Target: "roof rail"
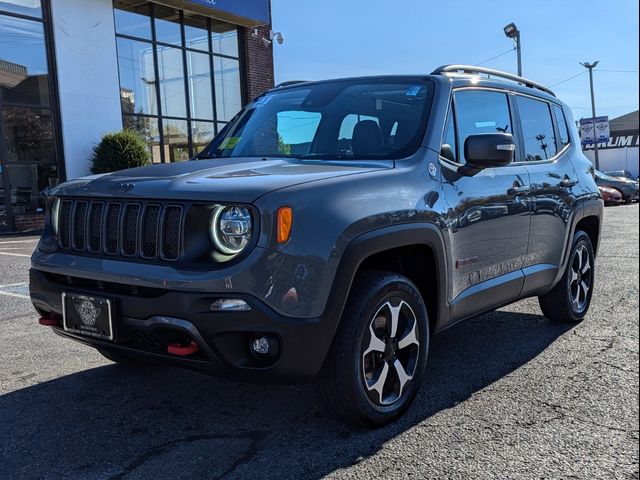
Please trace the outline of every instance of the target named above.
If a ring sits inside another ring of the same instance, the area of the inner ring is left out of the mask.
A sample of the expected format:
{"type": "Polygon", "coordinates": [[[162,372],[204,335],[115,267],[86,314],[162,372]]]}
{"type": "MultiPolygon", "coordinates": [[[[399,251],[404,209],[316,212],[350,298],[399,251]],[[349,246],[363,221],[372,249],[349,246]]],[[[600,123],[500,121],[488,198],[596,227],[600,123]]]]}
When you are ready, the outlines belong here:
{"type": "Polygon", "coordinates": [[[515,75],[497,70],[469,65],[460,65],[455,64],[451,65],[446,65],[439,67],[432,72],[433,75],[451,73],[482,74],[488,75],[512,81],[524,85],[528,87],[537,89],[554,96],[556,95],[551,89],[531,80],[515,75]]]}
{"type": "Polygon", "coordinates": [[[305,83],[308,81],[304,80],[292,80],[288,81],[282,82],[275,86],[275,88],[279,88],[288,86],[301,83],[305,83]]]}

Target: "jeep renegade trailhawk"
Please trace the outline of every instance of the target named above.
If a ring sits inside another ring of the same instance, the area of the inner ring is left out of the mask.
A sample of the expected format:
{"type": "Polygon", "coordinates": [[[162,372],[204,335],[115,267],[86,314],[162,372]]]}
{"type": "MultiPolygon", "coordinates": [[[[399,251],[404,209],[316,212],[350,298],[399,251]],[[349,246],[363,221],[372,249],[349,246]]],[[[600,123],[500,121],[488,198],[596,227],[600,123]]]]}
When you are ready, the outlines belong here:
{"type": "Polygon", "coordinates": [[[69,181],[53,189],[48,197],[46,227],[31,262],[30,293],[41,322],[58,334],[94,347],[115,362],[171,364],[231,377],[261,382],[313,382],[321,402],[333,413],[356,424],[382,424],[399,416],[413,400],[426,372],[430,336],[458,322],[526,297],[538,296],[543,314],[552,321],[578,322],[586,316],[594,286],[594,261],[599,241],[603,204],[570,111],[549,89],[523,78],[483,68],[454,65],[439,68],[430,75],[369,77],[315,82],[291,82],[268,91],[244,108],[197,157],[188,162],[155,165],[69,181]]]}

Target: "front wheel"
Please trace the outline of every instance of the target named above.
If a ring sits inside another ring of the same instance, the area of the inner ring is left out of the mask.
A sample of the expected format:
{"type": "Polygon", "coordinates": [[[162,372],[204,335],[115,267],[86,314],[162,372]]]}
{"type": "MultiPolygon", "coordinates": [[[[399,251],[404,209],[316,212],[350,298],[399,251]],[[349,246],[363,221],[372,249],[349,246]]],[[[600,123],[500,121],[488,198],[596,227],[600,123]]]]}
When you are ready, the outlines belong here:
{"type": "Polygon", "coordinates": [[[372,426],[385,424],[400,416],[412,402],[424,377],[429,345],[429,325],[426,308],[417,287],[407,278],[399,274],[384,272],[365,272],[356,278],[332,346],[324,365],[314,385],[319,400],[335,416],[354,424],[372,426]]]}
{"type": "Polygon", "coordinates": [[[575,233],[569,259],[569,263],[561,280],[549,293],[539,297],[539,303],[545,317],[553,321],[576,323],[582,321],[586,315],[590,305],[595,283],[595,257],[592,243],[589,236],[582,230],[575,233]]]}

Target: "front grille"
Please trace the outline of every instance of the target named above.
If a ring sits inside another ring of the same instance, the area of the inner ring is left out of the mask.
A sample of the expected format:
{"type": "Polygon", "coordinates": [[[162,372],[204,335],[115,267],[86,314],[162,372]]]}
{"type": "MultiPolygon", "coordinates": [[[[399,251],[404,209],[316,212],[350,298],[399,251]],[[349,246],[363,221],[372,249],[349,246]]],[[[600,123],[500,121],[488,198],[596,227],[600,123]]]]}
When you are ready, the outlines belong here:
{"type": "Polygon", "coordinates": [[[182,205],[118,201],[94,200],[77,200],[65,199],[62,203],[60,213],[58,241],[60,248],[98,255],[121,256],[132,258],[137,257],[147,259],[161,259],[167,261],[179,260],[182,247],[184,209],[182,205]]]}

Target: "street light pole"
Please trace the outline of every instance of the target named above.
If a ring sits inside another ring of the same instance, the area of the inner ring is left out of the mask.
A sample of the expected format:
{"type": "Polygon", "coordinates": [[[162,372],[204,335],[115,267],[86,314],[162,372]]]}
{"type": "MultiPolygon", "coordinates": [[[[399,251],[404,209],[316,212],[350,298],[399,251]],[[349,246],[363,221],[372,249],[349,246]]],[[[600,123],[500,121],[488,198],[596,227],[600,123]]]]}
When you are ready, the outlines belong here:
{"type": "Polygon", "coordinates": [[[517,56],[517,64],[518,76],[522,76],[522,64],[521,43],[521,39],[520,32],[516,25],[512,22],[504,27],[504,33],[508,38],[512,38],[515,43],[516,50],[517,56]]]}
{"type": "Polygon", "coordinates": [[[587,62],[579,63],[583,66],[589,70],[590,88],[592,113],[594,149],[594,163],[596,170],[599,170],[599,159],[598,144],[596,136],[596,112],[594,91],[593,76],[593,69],[598,65],[599,61],[595,61],[591,63],[587,62]]]}
{"type": "Polygon", "coordinates": [[[517,62],[518,76],[522,77],[522,60],[521,43],[521,39],[520,32],[519,29],[515,38],[516,48],[517,58],[517,62]]]}

